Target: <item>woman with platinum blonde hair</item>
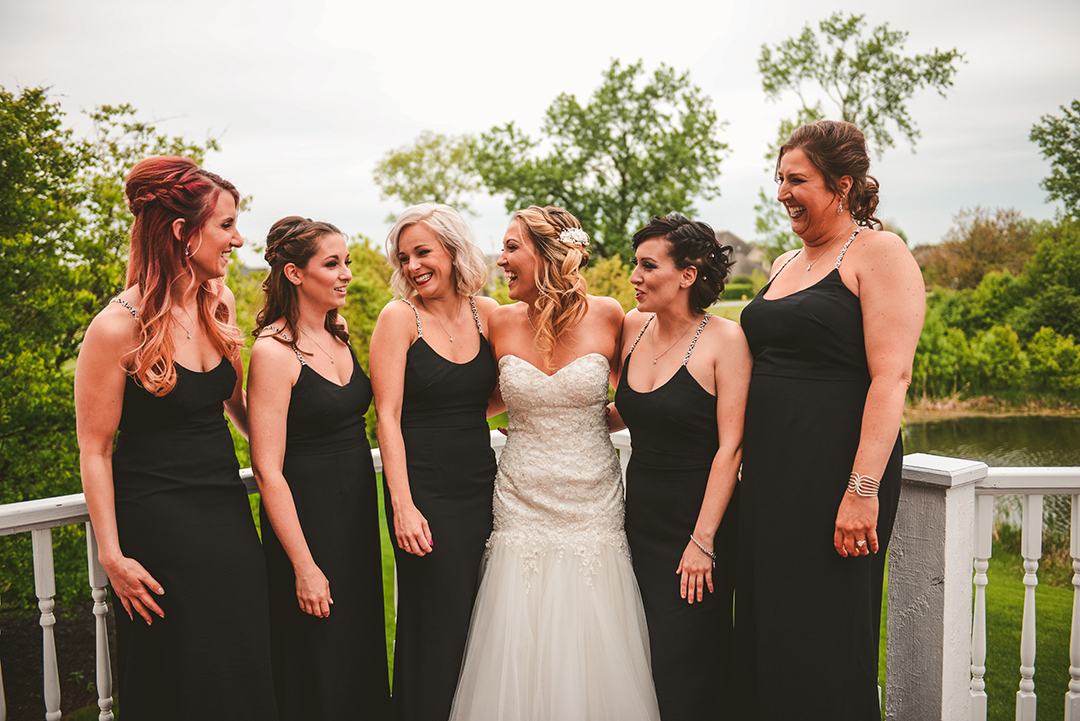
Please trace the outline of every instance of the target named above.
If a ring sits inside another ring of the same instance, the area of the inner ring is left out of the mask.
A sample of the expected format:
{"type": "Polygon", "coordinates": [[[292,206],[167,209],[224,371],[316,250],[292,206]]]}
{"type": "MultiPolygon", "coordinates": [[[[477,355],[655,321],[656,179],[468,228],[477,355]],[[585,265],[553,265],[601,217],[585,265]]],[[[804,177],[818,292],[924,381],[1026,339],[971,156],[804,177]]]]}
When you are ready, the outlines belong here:
{"type": "Polygon", "coordinates": [[[495,481],[494,529],[489,540],[466,653],[451,718],[474,721],[558,719],[628,721],[660,719],[650,669],[646,623],[624,533],[621,468],[609,435],[606,413],[609,383],[617,358],[623,311],[614,299],[590,296],[579,272],[589,259],[589,237],[575,217],[563,209],[533,207],[516,212],[504,238],[499,264],[505,270],[510,297],[520,302],[493,311],[489,331],[500,374],[500,391],[509,413],[508,436],[495,481]]]}
{"type": "Polygon", "coordinates": [[[395,541],[399,592],[392,703],[394,719],[444,719],[448,717],[464,651],[485,542],[492,529],[492,493],[496,464],[486,420],[490,399],[496,388],[496,369],[485,330],[496,301],[475,295],[487,282],[487,269],[465,221],[452,207],[427,202],[404,210],[387,238],[387,256],[394,269],[391,285],[399,297],[383,308],[371,339],[370,366],[378,420],[377,429],[384,469],[386,512],[391,538],[395,541]]]}

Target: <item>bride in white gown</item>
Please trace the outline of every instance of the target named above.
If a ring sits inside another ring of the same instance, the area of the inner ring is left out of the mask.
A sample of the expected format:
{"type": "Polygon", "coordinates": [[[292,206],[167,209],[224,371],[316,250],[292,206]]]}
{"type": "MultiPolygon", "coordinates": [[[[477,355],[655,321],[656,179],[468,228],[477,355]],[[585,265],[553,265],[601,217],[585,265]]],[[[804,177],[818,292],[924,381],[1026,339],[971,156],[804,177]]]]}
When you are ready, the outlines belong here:
{"type": "Polygon", "coordinates": [[[456,721],[659,720],[650,669],[646,623],[623,528],[623,501],[620,466],[609,436],[605,413],[612,362],[616,355],[623,314],[615,300],[588,296],[579,271],[588,259],[588,237],[573,216],[560,208],[531,208],[517,212],[506,234],[499,265],[505,270],[510,297],[521,302],[494,310],[489,320],[489,337],[500,370],[500,390],[509,412],[508,438],[499,463],[494,496],[494,531],[490,538],[451,719],[456,721]]]}

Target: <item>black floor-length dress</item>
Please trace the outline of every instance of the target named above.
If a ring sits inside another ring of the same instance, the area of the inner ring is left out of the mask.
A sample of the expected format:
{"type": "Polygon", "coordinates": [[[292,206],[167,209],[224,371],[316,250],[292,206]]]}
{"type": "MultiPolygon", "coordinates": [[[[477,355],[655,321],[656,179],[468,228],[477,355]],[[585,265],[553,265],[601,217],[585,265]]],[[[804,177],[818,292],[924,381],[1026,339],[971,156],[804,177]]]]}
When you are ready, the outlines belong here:
{"type": "Polygon", "coordinates": [[[815,285],[781,298],[766,300],[767,287],[743,310],[742,323],[754,360],[745,424],[736,608],[736,633],[742,709],[739,718],[872,721],[879,719],[877,689],[879,624],[886,551],[899,498],[903,448],[899,432],[880,486],[878,526],[879,553],[848,559],[837,554],[833,544],[835,522],[859,442],[864,406],[870,383],[859,298],[846,287],[839,272],[842,253],[833,271],[815,285]]]}
{"type": "MultiPolygon", "coordinates": [[[[415,505],[427,520],[434,540],[434,551],[421,558],[395,547],[398,579],[398,605],[393,688],[393,718],[411,721],[444,721],[449,717],[461,667],[486,542],[493,526],[492,500],[496,463],[486,419],[487,403],[497,384],[495,362],[473,306],[474,319],[480,335],[480,347],[473,360],[459,365],[440,356],[426,342],[417,312],[418,337],[407,352],[401,420],[410,490],[415,505]]],[[[395,537],[389,490],[384,496],[391,540],[395,537]]]]}
{"type": "Polygon", "coordinates": [[[272,527],[265,510],[261,508],[261,525],[270,584],[273,667],[281,721],[308,721],[359,718],[383,719],[389,715],[389,693],[376,478],[363,417],[372,400],[372,386],[350,349],[353,376],[343,387],[324,377],[304,363],[290,397],[283,471],[295,503],[297,515],[312,557],[329,582],[333,604],[327,619],[306,614],[298,605],[294,569],[272,527]]]}
{"type": "Polygon", "coordinates": [[[149,626],[136,614],[133,622],[118,604],[116,610],[119,670],[118,688],[124,721],[184,719],[277,719],[270,663],[269,621],[265,564],[222,406],[234,391],[237,373],[224,357],[216,368],[202,374],[177,365],[177,384],[170,393],[156,398],[129,376],[126,382],[119,438],[112,458],[117,529],[123,554],[140,562],[166,591],[157,599],[166,615],[149,626]]]}
{"type": "Polygon", "coordinates": [[[639,392],[630,387],[627,377],[633,346],[627,356],[615,398],[616,405],[632,436],[633,450],[627,471],[626,532],[648,624],[653,676],[662,719],[666,721],[730,719],[733,646],[732,607],[738,498],[733,496],[713,542],[717,560],[713,573],[714,593],[706,589],[702,601],[690,604],[680,596],[680,576],[675,573],[698,519],[714,457],[718,449],[717,398],[702,387],[686,368],[697,339],[695,335],[681,367],[666,383],[650,392],[639,392]]]}

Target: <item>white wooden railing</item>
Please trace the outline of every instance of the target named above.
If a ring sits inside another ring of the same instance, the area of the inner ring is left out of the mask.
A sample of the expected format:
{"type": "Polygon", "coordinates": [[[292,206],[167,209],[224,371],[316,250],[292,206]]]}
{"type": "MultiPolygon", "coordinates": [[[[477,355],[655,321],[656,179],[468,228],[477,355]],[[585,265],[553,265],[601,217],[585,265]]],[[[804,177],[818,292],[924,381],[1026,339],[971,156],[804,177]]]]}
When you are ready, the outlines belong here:
{"type": "MultiPolygon", "coordinates": [[[[986,720],[985,688],[987,567],[991,553],[994,496],[1017,493],[1023,497],[1022,530],[1025,593],[1016,712],[1017,721],[1035,721],[1035,588],[1041,551],[1043,494],[1072,495],[1071,555],[1073,560],[1074,599],[1070,651],[1070,682],[1065,701],[1065,721],[1080,721],[1080,468],[990,468],[978,462],[919,454],[905,456],[903,493],[889,552],[890,573],[885,702],[886,719],[986,720]]],[[[106,621],[106,576],[97,559],[96,542],[82,494],[0,505],[0,535],[29,532],[32,537],[36,595],[39,600],[43,641],[45,719],[60,720],[60,688],[53,633],[55,584],[52,557],[51,528],[85,522],[89,579],[96,625],[96,681],[100,721],[112,720],[112,680],[106,621]]],[[[629,435],[624,431],[612,435],[625,472],[631,451],[629,435]]],[[[250,492],[258,490],[249,468],[240,473],[250,492]]],[[[506,439],[495,430],[490,437],[498,455],[506,439]]],[[[7,716],[0,672],[0,721],[7,716]]],[[[382,468],[380,452],[371,451],[377,472],[382,468]]]]}

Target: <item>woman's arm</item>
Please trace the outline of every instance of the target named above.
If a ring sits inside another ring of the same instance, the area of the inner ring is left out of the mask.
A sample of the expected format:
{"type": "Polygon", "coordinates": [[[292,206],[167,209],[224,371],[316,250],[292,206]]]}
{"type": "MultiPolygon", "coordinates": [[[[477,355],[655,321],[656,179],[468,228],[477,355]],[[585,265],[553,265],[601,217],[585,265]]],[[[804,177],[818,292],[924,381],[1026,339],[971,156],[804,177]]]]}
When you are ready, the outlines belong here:
{"type": "MultiPolygon", "coordinates": [[[[912,362],[921,331],[925,312],[925,289],[918,265],[901,239],[890,233],[872,231],[856,256],[855,268],[863,320],[866,353],[871,381],[864,408],[859,442],[852,471],[880,481],[898,435],[910,379],[912,362]]],[[[841,556],[864,555],[880,550],[877,535],[878,500],[847,492],[839,506],[833,543],[841,556]],[[854,545],[864,538],[868,542],[862,546],[854,545]]]]}
{"type": "MultiPolygon", "coordinates": [[[[714,550],[715,535],[733,494],[741,461],[744,418],[752,365],[752,357],[740,325],[713,318],[709,325],[717,324],[707,347],[712,352],[717,408],[719,447],[712,464],[704,498],[693,532],[694,539],[710,552],[714,550]]],[[[713,561],[693,540],[689,540],[676,572],[681,574],[680,593],[690,603],[702,600],[705,586],[712,593],[714,589],[712,574],[713,561]]]]}
{"type": "Polygon", "coordinates": [[[433,539],[427,520],[413,502],[407,471],[406,452],[400,423],[407,352],[414,339],[416,324],[414,312],[407,304],[393,300],[381,312],[371,338],[369,363],[377,416],[377,432],[383,465],[383,474],[390,492],[396,541],[400,549],[422,557],[433,550],[433,539]]]}
{"type": "Polygon", "coordinates": [[[290,488],[282,470],[287,438],[287,420],[292,388],[299,377],[300,365],[290,348],[269,337],[264,337],[257,340],[252,350],[250,363],[249,394],[251,437],[251,453],[254,475],[259,487],[261,501],[276,534],[293,567],[299,606],[304,612],[317,617],[328,617],[333,602],[328,580],[314,560],[304,536],[290,488]]]}
{"type": "MultiPolygon", "coordinates": [[[[236,358],[231,361],[237,376],[237,381],[232,395],[224,403],[226,413],[234,426],[245,439],[250,440],[247,400],[244,384],[244,370],[242,353],[238,352],[236,358]]],[[[221,300],[228,307],[230,324],[236,325],[235,299],[232,292],[226,287],[221,300]]]]}
{"type": "Polygon", "coordinates": [[[74,390],[81,475],[86,503],[97,540],[99,561],[108,575],[111,587],[131,619],[136,612],[148,623],[152,625],[152,613],[164,618],[164,612],[152,596],[164,594],[164,589],[137,560],[124,556],[119,543],[116,520],[112,462],[113,444],[122,413],[126,374],[122,359],[134,345],[135,323],[129,312],[117,306],[108,306],[95,318],[87,330],[76,365],[74,390]]]}

